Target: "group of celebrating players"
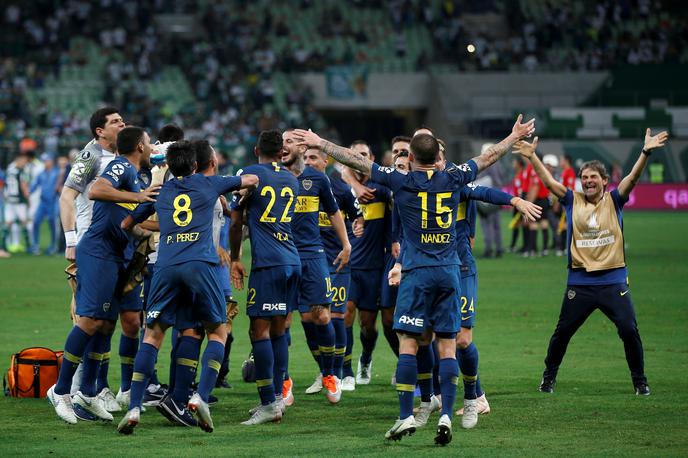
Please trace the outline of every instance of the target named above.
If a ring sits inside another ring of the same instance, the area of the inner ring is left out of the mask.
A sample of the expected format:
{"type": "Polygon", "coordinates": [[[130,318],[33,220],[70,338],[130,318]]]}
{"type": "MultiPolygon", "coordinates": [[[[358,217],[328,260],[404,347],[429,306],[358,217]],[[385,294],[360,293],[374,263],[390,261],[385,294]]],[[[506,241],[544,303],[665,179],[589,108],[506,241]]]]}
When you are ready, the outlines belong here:
{"type": "Polygon", "coordinates": [[[451,441],[453,412],[459,373],[464,386],[462,427],[475,428],[479,413],[490,412],[478,375],[478,352],[471,339],[477,304],[477,272],[471,250],[475,227],[475,200],[515,207],[529,223],[541,217],[541,206],[498,190],[472,185],[476,175],[506,154],[514,145],[523,156],[530,157],[523,139],[534,134],[534,119],[524,123],[520,115],[508,136],[468,162],[456,166],[445,159],[443,142],[427,129],[420,129],[411,137],[394,137],[392,166],[375,165],[369,145],[360,140],[345,149],[302,129],[260,132],[255,152],[259,163],[246,167],[236,176],[217,176],[217,156],[205,140],[186,141],[180,128],[166,125],[154,146],[144,129],[126,125],[115,108],[103,108],[95,112],[90,120],[94,139],[80,154],[69,175],[60,200],[68,259],[75,261],[74,326],[67,337],[59,379],[47,394],[59,418],[71,424],[79,419],[113,421],[112,411],[128,409],[117,430],[125,435],[133,432],[145,407],[154,406],[172,422],[213,432],[211,391],[226,374],[228,350],[232,340],[231,323],[238,310],[231,296],[232,286],[241,290],[248,275],[246,310],[249,319],[256,383],[260,401],[243,425],[279,422],[294,399],[288,367],[292,311],[299,311],[308,346],[317,364],[318,375],[306,393],[324,392],[330,403],[338,403],[343,392],[370,382],[378,311],[381,315],[384,334],[399,361],[393,381],[399,394],[400,416],[384,437],[394,441],[426,425],[432,412],[441,411],[434,443],[445,445],[451,441]],[[122,371],[119,391],[115,397],[107,383],[111,339],[118,316],[122,330],[119,352],[122,371]],[[154,369],[167,328],[173,327],[173,345],[169,387],[163,390],[154,369]],[[352,368],[353,323],[358,309],[362,351],[355,376],[352,368]],[[240,259],[246,226],[251,248],[250,274],[240,259]],[[329,156],[339,163],[328,177],[325,173],[329,156]],[[414,412],[414,393],[418,388],[422,402],[414,412]],[[198,385],[193,386],[198,365],[202,366],[198,385]],[[208,342],[201,356],[202,339],[208,342]]]}

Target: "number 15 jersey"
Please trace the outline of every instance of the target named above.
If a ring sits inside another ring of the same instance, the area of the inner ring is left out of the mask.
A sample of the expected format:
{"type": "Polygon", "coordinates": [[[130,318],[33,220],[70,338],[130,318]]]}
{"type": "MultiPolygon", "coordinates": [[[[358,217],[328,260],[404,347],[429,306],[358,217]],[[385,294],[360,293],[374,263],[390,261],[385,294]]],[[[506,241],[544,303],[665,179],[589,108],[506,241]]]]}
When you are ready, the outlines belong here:
{"type": "Polygon", "coordinates": [[[299,188],[298,180],[291,172],[274,162],[270,164],[257,164],[249,166],[243,169],[240,174],[253,174],[259,177],[259,187],[241,202],[237,195],[232,200],[231,209],[240,211],[247,210],[246,218],[251,240],[252,268],[259,268],[290,265],[300,266],[300,258],[293,240],[292,231],[295,203],[299,188]]]}

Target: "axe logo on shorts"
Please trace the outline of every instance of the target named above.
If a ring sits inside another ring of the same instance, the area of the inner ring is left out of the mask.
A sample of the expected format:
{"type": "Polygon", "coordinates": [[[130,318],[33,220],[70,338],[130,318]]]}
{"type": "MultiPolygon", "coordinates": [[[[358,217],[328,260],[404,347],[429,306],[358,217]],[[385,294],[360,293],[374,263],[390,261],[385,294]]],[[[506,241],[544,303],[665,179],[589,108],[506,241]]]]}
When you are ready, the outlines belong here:
{"type": "Polygon", "coordinates": [[[262,310],[265,311],[286,311],[286,303],[264,303],[262,306],[262,310]]]}
{"type": "Polygon", "coordinates": [[[108,312],[110,309],[111,308],[111,304],[108,302],[107,302],[103,304],[102,308],[104,312],[108,312]]]}
{"type": "Polygon", "coordinates": [[[417,318],[411,317],[404,315],[402,315],[399,319],[399,323],[422,328],[424,325],[424,320],[421,318],[417,318]]]}
{"type": "Polygon", "coordinates": [[[573,300],[575,298],[576,294],[575,290],[570,289],[567,293],[567,296],[569,300],[573,300]]]}
{"type": "Polygon", "coordinates": [[[159,317],[160,311],[150,311],[148,312],[147,313],[147,318],[150,319],[155,319],[159,317]]]}

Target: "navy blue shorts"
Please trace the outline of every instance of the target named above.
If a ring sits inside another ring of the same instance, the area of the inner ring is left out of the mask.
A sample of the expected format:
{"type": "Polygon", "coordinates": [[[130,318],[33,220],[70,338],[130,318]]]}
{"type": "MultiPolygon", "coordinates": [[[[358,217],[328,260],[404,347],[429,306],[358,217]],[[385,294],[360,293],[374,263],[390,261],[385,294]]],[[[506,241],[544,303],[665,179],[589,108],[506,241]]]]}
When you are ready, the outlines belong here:
{"type": "Polygon", "coordinates": [[[390,253],[385,256],[387,260],[383,272],[381,280],[381,291],[380,308],[392,308],[396,306],[398,291],[399,287],[393,287],[389,285],[388,274],[390,270],[394,267],[396,260],[390,253]]]}
{"type": "Polygon", "coordinates": [[[143,304],[144,310],[147,310],[148,300],[151,284],[152,278],[155,272],[155,264],[148,263],[147,268],[147,273],[144,277],[143,286],[143,304]]]}
{"type": "Polygon", "coordinates": [[[377,311],[379,308],[379,304],[381,288],[381,281],[382,269],[351,269],[351,279],[348,300],[353,302],[358,309],[369,311],[377,311]]]}
{"type": "Polygon", "coordinates": [[[461,328],[473,328],[475,325],[475,317],[478,298],[477,291],[477,275],[473,274],[474,275],[460,276],[461,294],[460,300],[461,328]]]}
{"type": "Polygon", "coordinates": [[[340,273],[330,271],[332,298],[331,312],[336,313],[346,313],[346,305],[351,277],[350,272],[338,272],[340,273]]]}
{"type": "Polygon", "coordinates": [[[332,301],[332,294],[330,290],[330,276],[326,258],[323,253],[322,257],[301,260],[301,276],[298,288],[298,309],[300,313],[307,313],[313,305],[329,305],[332,301]]]}
{"type": "Polygon", "coordinates": [[[76,308],[76,315],[97,319],[116,321],[119,313],[118,302],[116,292],[119,282],[125,271],[124,262],[97,258],[77,249],[76,261],[78,266],[77,275],[77,286],[75,294],[76,308]]]}
{"type": "Polygon", "coordinates": [[[283,316],[297,307],[298,291],[301,270],[300,266],[288,265],[253,269],[249,275],[247,299],[247,316],[252,317],[261,317],[268,318],[274,316],[283,316]]]}
{"type": "Polygon", "coordinates": [[[142,283],[138,285],[124,297],[117,299],[118,307],[120,312],[125,311],[142,311],[144,302],[144,284],[142,283]]]}
{"type": "Polygon", "coordinates": [[[232,290],[231,286],[229,269],[226,265],[218,264],[216,267],[220,281],[223,294],[226,298],[232,297],[232,290]]]}
{"type": "Polygon", "coordinates": [[[422,267],[403,272],[394,318],[394,329],[417,334],[423,333],[426,328],[431,327],[435,333],[456,334],[460,329],[460,311],[459,300],[461,293],[459,278],[459,268],[455,265],[448,266],[422,267]]]}
{"type": "Polygon", "coordinates": [[[226,322],[226,304],[220,288],[220,282],[215,265],[202,261],[192,261],[157,269],[151,283],[148,308],[146,314],[146,322],[149,327],[156,321],[174,327],[179,330],[197,328],[199,323],[217,324],[226,322]]]}

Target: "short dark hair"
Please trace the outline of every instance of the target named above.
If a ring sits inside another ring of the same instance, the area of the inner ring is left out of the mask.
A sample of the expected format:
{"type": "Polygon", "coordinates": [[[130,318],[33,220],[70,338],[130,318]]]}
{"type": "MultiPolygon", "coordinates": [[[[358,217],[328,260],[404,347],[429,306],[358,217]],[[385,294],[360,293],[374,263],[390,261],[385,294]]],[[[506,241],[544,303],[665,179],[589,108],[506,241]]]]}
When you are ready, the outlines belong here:
{"type": "Polygon", "coordinates": [[[117,108],[111,106],[107,106],[97,110],[91,115],[90,122],[90,129],[95,139],[99,139],[96,130],[98,128],[104,128],[107,121],[107,116],[120,112],[117,108]]]}
{"type": "Polygon", "coordinates": [[[145,132],[143,128],[135,126],[127,126],[118,133],[117,138],[117,149],[120,155],[127,155],[132,153],[135,151],[138,144],[143,141],[143,137],[145,132]]]}
{"type": "Polygon", "coordinates": [[[174,143],[168,147],[166,155],[167,163],[172,174],[176,177],[183,176],[181,177],[192,175],[196,168],[196,157],[194,149],[189,141],[182,140],[174,143]]]}
{"type": "Polygon", "coordinates": [[[577,176],[581,179],[583,170],[587,169],[591,169],[599,173],[602,179],[608,179],[609,177],[605,166],[601,161],[597,160],[591,160],[593,161],[588,161],[582,164],[580,168],[577,176]]]}
{"type": "Polygon", "coordinates": [[[411,139],[410,147],[411,151],[414,155],[417,161],[422,164],[432,164],[436,162],[439,151],[439,143],[434,137],[428,134],[418,134],[411,139]]]}
{"type": "Polygon", "coordinates": [[[566,161],[571,165],[573,165],[573,161],[572,157],[568,154],[566,154],[563,156],[566,161]]]}
{"type": "Polygon", "coordinates": [[[196,158],[197,168],[196,166],[198,172],[202,172],[208,169],[211,163],[213,156],[213,151],[208,141],[206,140],[192,140],[190,142],[196,158]]]}
{"type": "Polygon", "coordinates": [[[260,133],[257,144],[257,148],[260,155],[270,158],[276,158],[283,147],[283,143],[282,134],[277,130],[267,130],[260,133]]]}
{"type": "Polygon", "coordinates": [[[165,125],[159,130],[158,137],[158,141],[162,143],[183,140],[184,138],[184,131],[180,127],[175,124],[170,123],[165,125]]]}
{"type": "Polygon", "coordinates": [[[401,142],[410,143],[411,139],[410,137],[406,136],[396,136],[392,139],[391,144],[393,145],[394,143],[401,142]]]}
{"type": "Polygon", "coordinates": [[[364,145],[368,147],[370,150],[370,146],[368,142],[364,140],[358,139],[359,140],[355,140],[351,143],[350,147],[353,147],[359,145],[364,145]]]}

